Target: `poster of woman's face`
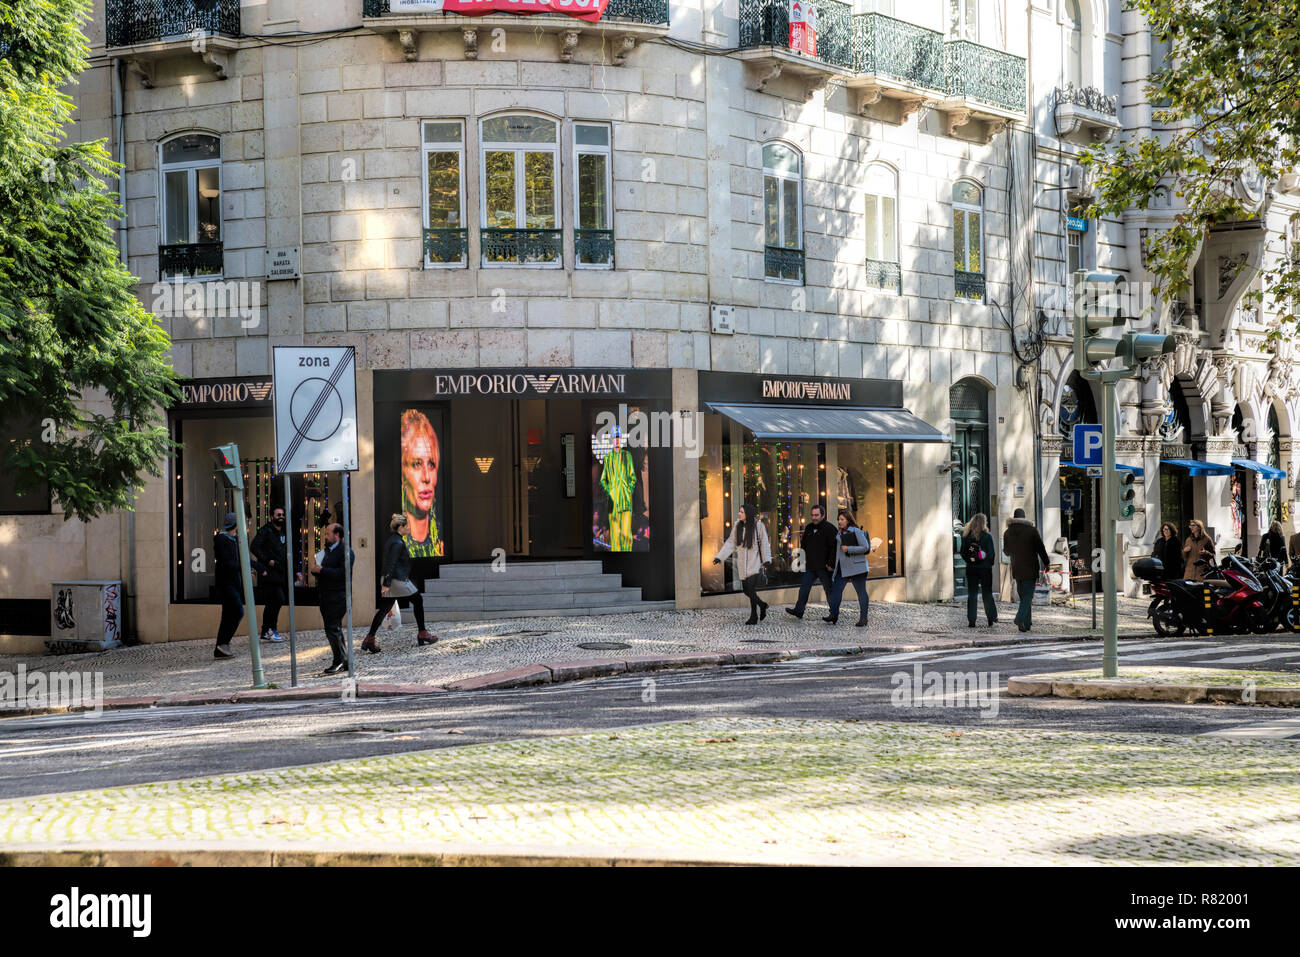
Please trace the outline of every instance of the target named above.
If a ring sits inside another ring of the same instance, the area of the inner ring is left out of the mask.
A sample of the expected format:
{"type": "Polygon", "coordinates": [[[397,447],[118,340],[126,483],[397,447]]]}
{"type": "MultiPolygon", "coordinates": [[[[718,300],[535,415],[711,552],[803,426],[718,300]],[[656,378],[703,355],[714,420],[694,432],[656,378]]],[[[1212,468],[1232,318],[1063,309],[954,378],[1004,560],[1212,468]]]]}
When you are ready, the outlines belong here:
{"type": "Polygon", "coordinates": [[[409,522],[404,538],[412,558],[440,557],[444,555],[444,540],[440,537],[436,494],[440,459],[440,444],[437,431],[427,415],[419,410],[409,409],[402,413],[400,433],[401,439],[401,470],[402,474],[401,507],[409,522]]]}

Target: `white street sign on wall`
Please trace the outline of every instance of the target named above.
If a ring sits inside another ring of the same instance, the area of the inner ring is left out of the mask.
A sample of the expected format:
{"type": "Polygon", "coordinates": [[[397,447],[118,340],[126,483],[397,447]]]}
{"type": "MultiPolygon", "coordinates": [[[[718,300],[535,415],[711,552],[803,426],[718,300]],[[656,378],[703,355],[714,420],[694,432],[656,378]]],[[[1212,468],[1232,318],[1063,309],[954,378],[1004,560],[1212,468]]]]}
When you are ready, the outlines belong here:
{"type": "Polygon", "coordinates": [[[320,471],[354,471],[358,469],[357,412],[354,347],[275,347],[273,365],[274,387],[274,408],[277,472],[281,474],[320,471]]]}

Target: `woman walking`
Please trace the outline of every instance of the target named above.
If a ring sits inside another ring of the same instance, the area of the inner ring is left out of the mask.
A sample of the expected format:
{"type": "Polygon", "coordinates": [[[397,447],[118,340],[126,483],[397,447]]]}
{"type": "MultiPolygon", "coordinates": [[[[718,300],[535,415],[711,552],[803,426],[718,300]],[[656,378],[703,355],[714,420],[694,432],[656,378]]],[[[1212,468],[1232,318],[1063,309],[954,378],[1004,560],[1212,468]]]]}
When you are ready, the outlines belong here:
{"type": "Polygon", "coordinates": [[[1179,544],[1177,540],[1177,530],[1173,524],[1166,522],[1161,525],[1156,541],[1153,546],[1152,557],[1161,561],[1163,568],[1163,578],[1168,579],[1178,579],[1182,575],[1184,564],[1179,544]]]}
{"type": "Polygon", "coordinates": [[[382,650],[376,639],[376,634],[384,618],[400,598],[410,597],[418,628],[417,645],[434,644],[438,639],[426,630],[422,597],[418,589],[410,582],[411,558],[405,539],[409,531],[409,520],[405,514],[393,514],[390,520],[390,536],[385,545],[383,561],[382,596],[366,637],[361,644],[362,649],[371,653],[378,653],[382,650]]]}
{"type": "Polygon", "coordinates": [[[1204,559],[1213,564],[1215,558],[1215,545],[1209,537],[1202,522],[1193,518],[1189,523],[1189,534],[1181,553],[1185,561],[1184,578],[1188,580],[1200,581],[1205,579],[1205,568],[1198,564],[1204,559]]]}
{"type": "Polygon", "coordinates": [[[859,599],[859,619],[856,623],[856,627],[866,627],[868,622],[869,600],[867,588],[869,541],[864,531],[859,528],[851,512],[847,509],[841,509],[838,514],[839,532],[837,538],[836,561],[830,598],[830,614],[823,620],[834,625],[837,621],[842,597],[847,582],[852,582],[859,599]]]}
{"type": "Polygon", "coordinates": [[[751,611],[750,617],[744,624],[753,625],[766,616],[768,604],[757,597],[757,588],[763,567],[771,562],[769,541],[764,524],[759,520],[757,510],[752,504],[741,505],[742,518],[733,528],[732,532],[712,562],[717,565],[735,553],[736,573],[741,580],[744,594],[749,598],[751,611]]]}
{"type": "Polygon", "coordinates": [[[998,620],[996,603],[992,591],[992,577],[995,564],[995,543],[988,531],[988,519],[983,513],[976,513],[963,529],[961,556],[966,563],[967,593],[967,614],[969,628],[977,625],[977,607],[978,595],[982,592],[987,624],[992,627],[998,620]]]}
{"type": "Polygon", "coordinates": [[[1269,530],[1263,537],[1259,557],[1275,559],[1282,563],[1286,563],[1286,545],[1283,535],[1283,527],[1280,521],[1274,521],[1270,526],[1269,530]]]}

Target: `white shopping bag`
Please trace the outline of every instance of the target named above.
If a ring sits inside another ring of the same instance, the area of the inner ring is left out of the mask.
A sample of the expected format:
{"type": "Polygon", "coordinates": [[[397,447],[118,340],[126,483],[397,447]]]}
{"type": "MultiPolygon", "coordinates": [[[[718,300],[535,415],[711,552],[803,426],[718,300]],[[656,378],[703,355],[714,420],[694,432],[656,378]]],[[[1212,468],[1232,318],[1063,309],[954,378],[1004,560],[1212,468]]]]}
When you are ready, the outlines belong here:
{"type": "Polygon", "coordinates": [[[385,629],[394,630],[401,627],[401,618],[399,606],[395,603],[392,608],[385,617],[384,625],[385,629]]]}

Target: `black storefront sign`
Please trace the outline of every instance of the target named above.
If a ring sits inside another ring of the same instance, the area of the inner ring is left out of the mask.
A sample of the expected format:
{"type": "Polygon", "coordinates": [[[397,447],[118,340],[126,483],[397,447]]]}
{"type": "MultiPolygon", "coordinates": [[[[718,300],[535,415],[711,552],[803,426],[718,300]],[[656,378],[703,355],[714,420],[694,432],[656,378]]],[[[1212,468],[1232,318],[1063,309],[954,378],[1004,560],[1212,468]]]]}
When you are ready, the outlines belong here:
{"type": "Polygon", "coordinates": [[[273,400],[273,380],[269,375],[185,380],[180,381],[181,401],[172,408],[176,411],[193,411],[215,409],[271,408],[273,400]]]}
{"type": "Polygon", "coordinates": [[[816,405],[882,408],[901,408],[903,403],[903,383],[893,380],[833,378],[809,376],[712,372],[699,372],[699,398],[706,402],[740,402],[771,403],[775,405],[816,405]]]}
{"type": "Polygon", "coordinates": [[[670,373],[665,370],[637,370],[598,368],[570,369],[465,369],[401,371],[383,370],[374,372],[374,397],[376,402],[422,400],[434,401],[470,398],[495,399],[535,399],[558,398],[607,399],[661,397],[667,400],[671,386],[670,373]]]}

